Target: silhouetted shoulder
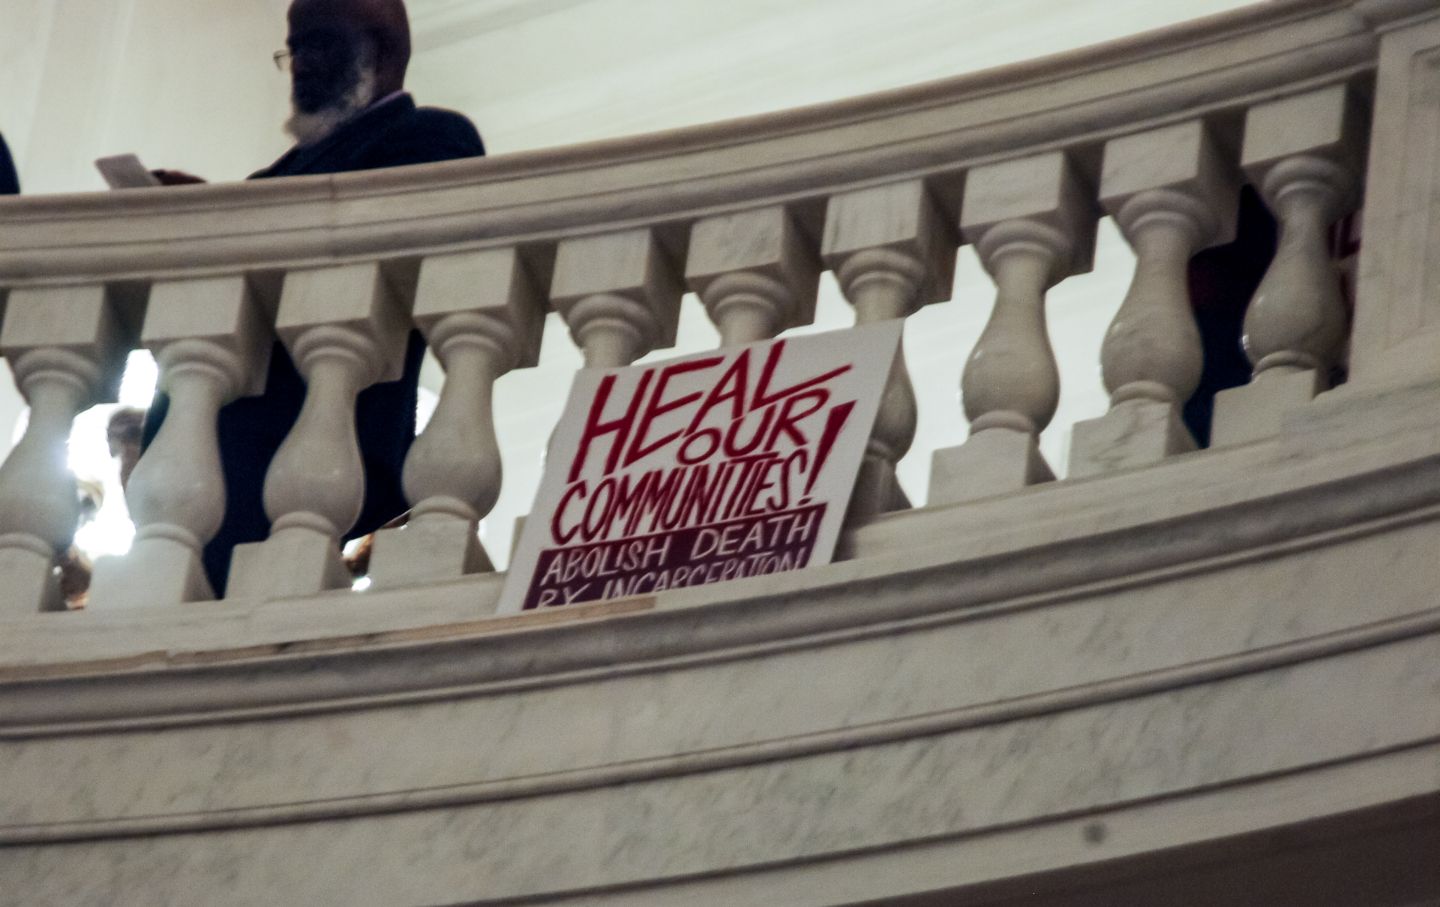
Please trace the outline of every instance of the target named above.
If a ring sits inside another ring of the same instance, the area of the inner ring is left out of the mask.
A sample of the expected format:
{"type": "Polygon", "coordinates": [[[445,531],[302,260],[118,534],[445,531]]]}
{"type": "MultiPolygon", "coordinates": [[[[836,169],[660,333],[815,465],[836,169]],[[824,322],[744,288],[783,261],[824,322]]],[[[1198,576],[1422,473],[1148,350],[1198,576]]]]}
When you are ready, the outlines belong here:
{"type": "Polygon", "coordinates": [[[405,94],[375,106],[344,124],[328,137],[312,145],[295,147],[272,166],[251,177],[262,178],[349,172],[430,163],[483,156],[485,149],[481,136],[472,122],[464,114],[438,108],[416,107],[411,96],[405,94]]]}
{"type": "Polygon", "coordinates": [[[8,148],[5,143],[3,135],[0,135],[0,194],[17,194],[19,190],[19,182],[8,148]]]}
{"type": "Polygon", "coordinates": [[[475,142],[479,142],[480,138],[477,128],[467,116],[457,111],[436,107],[416,107],[411,118],[422,128],[453,132],[458,135],[472,136],[475,142]]]}
{"type": "Polygon", "coordinates": [[[382,153],[391,161],[390,166],[434,162],[482,156],[486,153],[483,141],[477,129],[468,117],[458,112],[435,107],[417,107],[406,116],[394,123],[388,131],[382,153]]]}

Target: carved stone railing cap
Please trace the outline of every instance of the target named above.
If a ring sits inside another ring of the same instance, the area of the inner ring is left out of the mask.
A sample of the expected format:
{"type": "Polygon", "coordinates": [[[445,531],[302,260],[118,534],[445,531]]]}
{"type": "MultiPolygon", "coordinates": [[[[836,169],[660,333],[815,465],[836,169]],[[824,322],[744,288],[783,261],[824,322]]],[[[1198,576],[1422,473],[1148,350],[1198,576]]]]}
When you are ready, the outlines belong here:
{"type": "Polygon", "coordinates": [[[900,179],[951,177],[972,166],[1074,145],[1094,145],[1110,137],[1235,107],[1281,93],[1331,84],[1375,67],[1376,29],[1421,9],[1413,4],[1326,0],[1278,0],[1107,44],[956,78],[823,105],[649,135],[491,158],[350,174],[154,190],[0,200],[0,286],[73,279],[164,278],[197,274],[314,266],[338,261],[413,256],[520,242],[545,244],[578,234],[640,226],[684,226],[701,216],[763,205],[818,201],[836,193],[900,179]]]}

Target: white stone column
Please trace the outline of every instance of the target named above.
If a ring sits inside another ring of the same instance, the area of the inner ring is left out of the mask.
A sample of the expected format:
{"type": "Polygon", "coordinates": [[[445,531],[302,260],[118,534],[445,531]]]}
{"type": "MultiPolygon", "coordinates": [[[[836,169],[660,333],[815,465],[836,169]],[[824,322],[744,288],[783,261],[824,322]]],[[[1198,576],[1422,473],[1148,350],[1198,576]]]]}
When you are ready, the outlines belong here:
{"type": "Polygon", "coordinates": [[[200,560],[203,547],[219,530],[227,504],[217,434],[219,408],[239,396],[262,392],[273,337],[243,275],[158,283],[151,290],[141,342],[155,354],[160,370],[160,387],[169,394],[169,408],[158,435],[138,463],[126,489],[127,504],[138,530],[129,555],[98,560],[87,607],[94,610],[167,605],[210,600],[215,598],[200,560]]]}
{"type": "Polygon", "coordinates": [[[963,445],[935,452],[932,468],[930,503],[952,503],[1002,494],[1055,478],[1038,448],[1038,437],[1053,417],[1059,400],[1059,373],[1046,328],[1045,293],[1067,276],[1088,271],[1092,263],[1098,213],[1090,192],[1065,153],[1054,152],[977,168],[968,175],[961,211],[962,236],[976,245],[981,261],[996,283],[997,293],[990,320],[966,363],[962,378],[964,408],[971,434],[963,445]]]}
{"type": "Polygon", "coordinates": [[[684,288],[670,255],[650,229],[643,228],[565,240],[558,244],[551,291],[552,303],[565,319],[574,340],[584,353],[586,367],[625,367],[652,350],[674,345],[679,303],[684,288]]]}
{"type": "Polygon", "coordinates": [[[1102,203],[1135,251],[1138,260],[1131,286],[1107,333],[1101,350],[1102,372],[1112,405],[1105,416],[1075,424],[1072,440],[1069,476],[1077,477],[1156,463],[1171,455],[1195,449],[1196,443],[1180,420],[1180,409],[1199,384],[1203,368],[1203,350],[1188,291],[1188,262],[1199,250],[1233,240],[1239,189],[1238,174],[1223,155],[1204,122],[1194,120],[1113,140],[1106,144],[1100,193],[1102,203]]]}
{"type": "Polygon", "coordinates": [[[1363,155],[1363,113],[1344,84],[1255,106],[1248,112],[1242,166],[1279,220],[1280,234],[1276,253],[1246,313],[1244,344],[1255,371],[1252,383],[1222,392],[1216,397],[1211,446],[1233,445],[1270,437],[1278,432],[1284,414],[1308,403],[1316,394],[1329,388],[1329,374],[1344,344],[1348,319],[1339,273],[1331,255],[1330,227],[1353,208],[1358,195],[1358,174],[1363,155]]]}
{"type": "Polygon", "coordinates": [[[76,483],[66,463],[68,438],[75,415],[91,405],[113,397],[133,335],[120,316],[111,294],[102,285],[12,290],[8,295],[0,338],[0,351],[10,364],[17,385],[31,408],[27,431],[0,468],[0,616],[18,617],[44,610],[64,610],[55,571],[55,557],[71,545],[79,514],[76,483]]]}
{"type": "Polygon", "coordinates": [[[373,383],[400,378],[409,322],[378,264],[370,263],[292,272],[285,278],[276,328],[308,386],[300,417],[270,465],[264,488],[264,507],[273,524],[267,541],[236,547],[227,590],[228,599],[269,599],[299,596],[347,586],[351,581],[340,557],[339,539],[357,520],[363,503],[365,477],[356,432],[355,403],[359,391],[373,383]]]}
{"type": "Polygon", "coordinates": [[[477,536],[478,524],[495,505],[502,487],[502,464],[494,425],[492,396],[495,380],[513,369],[537,364],[545,312],[543,297],[526,261],[516,249],[506,248],[429,257],[421,265],[413,316],[447,373],[436,411],[406,458],[403,487],[414,509],[408,525],[376,533],[369,574],[376,589],[449,579],[494,569],[477,536]]]}
{"type": "Polygon", "coordinates": [[[785,329],[813,322],[820,267],[813,241],[806,236],[783,206],[777,206],[701,219],[692,228],[685,275],[689,288],[698,294],[721,335],[723,347],[771,339],[785,329]]]}
{"type": "Polygon", "coordinates": [[[1382,29],[1366,180],[1357,295],[1350,358],[1350,387],[1395,387],[1440,382],[1440,213],[1440,105],[1434,101],[1440,93],[1440,9],[1382,29]]]}
{"type": "MultiPolygon", "coordinates": [[[[952,225],[923,181],[913,180],[836,195],[829,200],[821,252],[826,265],[834,270],[845,297],[855,309],[857,325],[906,317],[925,305],[949,299],[953,283],[957,239],[952,225]]],[[[849,525],[857,525],[881,513],[910,506],[895,476],[896,466],[913,444],[917,418],[916,399],[901,346],[893,362],[872,434],[858,475],[847,518],[849,525]]]]}

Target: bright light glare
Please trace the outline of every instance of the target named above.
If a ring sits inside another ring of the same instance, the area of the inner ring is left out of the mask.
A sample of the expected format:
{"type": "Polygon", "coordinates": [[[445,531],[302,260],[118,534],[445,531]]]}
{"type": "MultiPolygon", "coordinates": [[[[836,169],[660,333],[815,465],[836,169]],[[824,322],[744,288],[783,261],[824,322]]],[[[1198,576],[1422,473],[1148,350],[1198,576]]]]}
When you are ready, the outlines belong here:
{"type": "MultiPolygon", "coordinates": [[[[104,500],[94,519],[78,530],[75,539],[76,546],[92,560],[99,557],[129,553],[136,532],[127,509],[120,483],[118,461],[110,455],[107,437],[107,425],[112,413],[123,405],[147,410],[155,394],[158,372],[154,359],[146,350],[130,353],[118,395],[118,403],[96,406],[78,416],[73,426],[68,445],[68,465],[79,481],[99,484],[103,488],[104,500]]],[[[438,395],[426,387],[419,389],[417,412],[417,431],[424,429],[438,404],[438,395]]],[[[11,445],[22,437],[28,421],[28,408],[18,420],[11,445]]],[[[368,588],[368,578],[362,578],[363,585],[356,589],[368,588]]]]}
{"type": "Polygon", "coordinates": [[[439,402],[439,395],[428,388],[422,386],[418,388],[416,429],[417,435],[427,427],[434,414],[439,402]]]}
{"type": "Polygon", "coordinates": [[[90,558],[128,553],[136,530],[126,507],[120,481],[118,461],[110,455],[107,437],[107,425],[112,413],[123,406],[147,409],[155,395],[157,368],[153,357],[146,351],[135,351],[129,355],[118,395],[119,404],[97,405],[76,418],[69,440],[68,463],[78,480],[99,483],[103,489],[103,502],[93,521],[80,528],[75,537],[75,545],[90,558]]]}
{"type": "Polygon", "coordinates": [[[126,507],[120,483],[118,462],[109,456],[106,428],[110,414],[118,407],[107,405],[93,408],[77,418],[72,431],[69,448],[69,464],[78,480],[98,482],[103,489],[104,497],[100,508],[94,519],[79,529],[75,537],[75,545],[92,560],[102,556],[126,554],[131,547],[135,530],[126,507]]]}
{"type": "Polygon", "coordinates": [[[146,350],[138,350],[129,354],[118,396],[119,405],[148,409],[154,396],[158,378],[158,368],[152,355],[146,350]]]}

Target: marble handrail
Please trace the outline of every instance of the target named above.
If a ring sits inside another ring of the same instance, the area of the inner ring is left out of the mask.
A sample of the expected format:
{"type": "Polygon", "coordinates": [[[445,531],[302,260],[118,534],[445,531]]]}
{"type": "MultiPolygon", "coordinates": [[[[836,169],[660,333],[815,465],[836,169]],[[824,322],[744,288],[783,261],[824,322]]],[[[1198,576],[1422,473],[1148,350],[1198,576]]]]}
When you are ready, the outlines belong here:
{"type": "Polygon", "coordinates": [[[7,228],[0,237],[0,286],[77,279],[155,279],[176,273],[295,268],[346,259],[395,258],[454,247],[551,242],[645,223],[682,226],[705,215],[777,204],[817,203],[843,190],[907,178],[924,178],[949,197],[967,167],[1059,147],[1097,150],[1106,139],[1166,123],[1241,111],[1250,104],[1315,84],[1330,84],[1374,71],[1378,29],[1431,6],[1426,0],[1280,0],[1151,34],[997,70],[836,103],[646,136],[441,165],[260,183],[183,187],[167,192],[70,195],[0,200],[7,228]]]}
{"type": "MultiPolygon", "coordinates": [[[[494,379],[534,359],[544,306],[560,311],[590,366],[622,366],[673,341],[685,283],[701,294],[728,343],[764,337],[810,319],[819,262],[835,270],[860,322],[905,316],[948,295],[957,244],[973,241],[999,286],[995,315],[963,375],[972,440],[937,457],[936,503],[1011,492],[1054,477],[1034,442],[1054,411],[1057,384],[1042,322],[1045,289],[1088,268],[1099,210],[1111,212],[1139,256],[1135,280],[1098,356],[1113,396],[1110,414],[1077,427],[1070,473],[1084,475],[1153,463],[1193,447],[1176,413],[1198,379],[1199,343],[1183,284],[1190,256],[1231,236],[1241,173],[1257,181],[1285,227],[1282,247],[1247,326],[1258,378],[1221,434],[1234,444],[1267,436],[1286,409],[1314,397],[1343,340],[1345,315],[1329,291],[1322,235],[1363,187],[1364,112],[1387,47],[1410,48],[1440,21],[1432,3],[1415,0],[1281,0],[1183,26],[1029,64],[820,107],[615,142],[466,162],[254,184],[0,200],[0,290],[8,299],[0,345],[40,417],[0,474],[0,575],[16,577],[0,611],[13,616],[53,605],[45,560],[69,542],[57,504],[65,476],[52,451],[74,413],[106,388],[135,334],[158,355],[182,425],[210,424],[220,403],[253,388],[271,332],[285,343],[309,385],[304,413],[269,471],[264,503],[275,524],[271,540],[237,555],[230,596],[248,600],[306,596],[344,584],[334,545],[358,514],[362,481],[351,410],[356,393],[394,370],[410,323],[420,326],[453,378],[435,425],[406,465],[406,492],[447,556],[444,576],[415,576],[393,539],[377,546],[377,579],[393,586],[452,578],[488,565],[473,547],[474,524],[493,504],[500,480],[489,410],[494,379]]],[[[180,603],[211,597],[194,557],[219,518],[197,503],[218,490],[212,431],[163,436],[138,467],[140,543],[128,563],[97,575],[96,606],[180,603]],[[186,463],[182,493],[163,463],[186,463]]],[[[915,432],[914,396],[903,360],[896,364],[851,510],[856,526],[904,503],[893,475],[915,432]]],[[[1375,134],[1407,113],[1388,109],[1375,134]]]]}

